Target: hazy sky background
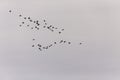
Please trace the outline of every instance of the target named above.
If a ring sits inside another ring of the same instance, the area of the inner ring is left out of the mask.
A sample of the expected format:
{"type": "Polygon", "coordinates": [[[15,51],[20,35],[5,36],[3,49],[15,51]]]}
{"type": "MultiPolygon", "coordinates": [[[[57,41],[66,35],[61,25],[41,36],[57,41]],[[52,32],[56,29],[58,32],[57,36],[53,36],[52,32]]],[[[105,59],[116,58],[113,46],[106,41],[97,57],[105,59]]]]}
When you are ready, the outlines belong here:
{"type": "Polygon", "coordinates": [[[120,80],[120,24],[120,0],[0,0],[0,80],[120,80]],[[54,33],[51,33],[45,30],[41,30],[41,32],[35,32],[25,28],[19,28],[18,24],[19,25],[22,20],[17,15],[22,14],[26,16],[30,16],[35,19],[41,20],[46,19],[49,23],[54,25],[60,27],[64,28],[65,30],[61,36],[54,33]],[[40,41],[45,43],[59,39],[63,38],[64,39],[70,40],[74,43],[71,45],[66,45],[56,46],[48,50],[41,52],[31,47],[32,43],[32,37],[38,38],[38,42],[40,41]],[[78,43],[83,41],[83,44],[79,46],[78,43]],[[11,14],[7,11],[12,10],[11,14]]]}

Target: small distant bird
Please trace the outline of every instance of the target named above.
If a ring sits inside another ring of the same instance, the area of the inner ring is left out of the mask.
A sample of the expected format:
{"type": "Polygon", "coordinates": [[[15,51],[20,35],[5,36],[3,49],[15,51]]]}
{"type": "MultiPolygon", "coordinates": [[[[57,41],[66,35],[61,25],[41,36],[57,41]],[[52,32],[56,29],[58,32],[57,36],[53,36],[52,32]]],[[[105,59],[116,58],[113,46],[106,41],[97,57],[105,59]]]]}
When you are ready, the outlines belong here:
{"type": "Polygon", "coordinates": [[[45,49],[45,47],[42,48],[45,49]]]}
{"type": "Polygon", "coordinates": [[[27,18],[30,19],[30,17],[27,18]]]}
{"type": "Polygon", "coordinates": [[[50,27],[46,27],[49,29],[50,29],[50,27]]]}
{"type": "Polygon", "coordinates": [[[26,17],[23,18],[26,19],[26,17]]]}
{"type": "Polygon", "coordinates": [[[64,29],[61,30],[64,31],[64,29]]]}
{"type": "Polygon", "coordinates": [[[40,45],[39,43],[38,46],[40,45]]]}
{"type": "Polygon", "coordinates": [[[42,45],[38,44],[39,47],[42,47],[42,45]]]}
{"type": "Polygon", "coordinates": [[[22,17],[22,15],[19,15],[19,17],[22,17]]]}
{"type": "Polygon", "coordinates": [[[66,41],[63,42],[66,43],[66,41]]]}
{"type": "Polygon", "coordinates": [[[46,22],[46,20],[42,20],[45,22],[46,22]]]}
{"type": "Polygon", "coordinates": [[[31,39],[34,41],[36,39],[31,39]]]}
{"type": "Polygon", "coordinates": [[[23,25],[18,25],[21,27],[23,25]]]}
{"type": "Polygon", "coordinates": [[[78,43],[81,45],[83,43],[78,43]]]}
{"type": "Polygon", "coordinates": [[[31,46],[34,47],[34,45],[31,46]]]}
{"type": "Polygon", "coordinates": [[[61,32],[58,33],[61,34],[61,32]]]}
{"type": "Polygon", "coordinates": [[[41,51],[43,50],[41,48],[37,48],[41,51]]]}
{"type": "Polygon", "coordinates": [[[50,30],[53,32],[55,30],[50,30]]]}
{"type": "Polygon", "coordinates": [[[51,27],[52,27],[52,25],[48,26],[51,27]]]}
{"type": "Polygon", "coordinates": [[[36,23],[36,21],[32,21],[35,23],[36,23]]]}
{"type": "Polygon", "coordinates": [[[9,10],[10,13],[13,11],[9,10]]]}
{"type": "Polygon", "coordinates": [[[31,22],[32,22],[32,20],[28,20],[31,22]]]}
{"type": "Polygon", "coordinates": [[[24,24],[24,22],[21,23],[24,24]]]}
{"type": "Polygon", "coordinates": [[[51,47],[53,45],[51,44],[48,46],[51,47]]]}
{"type": "Polygon", "coordinates": [[[62,40],[59,42],[62,43],[64,41],[62,40]]]}
{"type": "Polygon", "coordinates": [[[44,24],[47,25],[47,23],[44,24]]]}
{"type": "Polygon", "coordinates": [[[53,43],[56,44],[56,42],[53,43]]]}
{"type": "Polygon", "coordinates": [[[43,26],[44,29],[46,26],[43,26]]]}
{"type": "Polygon", "coordinates": [[[71,44],[71,42],[68,42],[68,44],[71,44]]]}
{"type": "Polygon", "coordinates": [[[36,29],[39,30],[39,28],[36,29]]]}
{"type": "Polygon", "coordinates": [[[38,23],[37,25],[39,26],[41,24],[38,23]]]}
{"type": "Polygon", "coordinates": [[[40,22],[38,21],[37,19],[36,23],[40,22]]]}
{"type": "Polygon", "coordinates": [[[48,46],[46,46],[46,49],[48,49],[48,46]]]}

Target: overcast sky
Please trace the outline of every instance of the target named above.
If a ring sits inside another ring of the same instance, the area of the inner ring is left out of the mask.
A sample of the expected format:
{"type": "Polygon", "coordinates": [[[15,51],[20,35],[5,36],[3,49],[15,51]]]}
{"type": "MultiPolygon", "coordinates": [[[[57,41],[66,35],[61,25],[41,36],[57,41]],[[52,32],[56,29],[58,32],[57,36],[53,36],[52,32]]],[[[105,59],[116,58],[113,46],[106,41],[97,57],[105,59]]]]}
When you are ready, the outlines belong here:
{"type": "Polygon", "coordinates": [[[120,0],[0,0],[0,80],[120,80],[120,24],[120,0]],[[41,29],[40,32],[31,31],[30,29],[26,28],[20,28],[19,25],[22,20],[18,17],[19,13],[25,16],[30,16],[36,20],[41,20],[46,19],[48,23],[59,27],[60,28],[64,28],[65,30],[61,35],[54,33],[41,29]],[[71,41],[74,44],[68,45],[58,45],[51,48],[45,51],[40,51],[35,48],[30,47],[33,43],[32,38],[37,38],[37,42],[40,42],[44,44],[55,40],[64,39],[71,41]],[[84,44],[78,45],[80,41],[84,44]],[[8,10],[12,10],[11,14],[8,10]]]}

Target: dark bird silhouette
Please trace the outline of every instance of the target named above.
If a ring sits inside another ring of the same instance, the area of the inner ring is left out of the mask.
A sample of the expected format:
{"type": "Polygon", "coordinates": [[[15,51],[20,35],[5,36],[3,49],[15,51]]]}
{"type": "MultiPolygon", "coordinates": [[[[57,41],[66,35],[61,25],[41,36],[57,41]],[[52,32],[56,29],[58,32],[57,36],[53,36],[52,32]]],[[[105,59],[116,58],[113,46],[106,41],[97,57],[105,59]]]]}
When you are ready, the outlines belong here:
{"type": "Polygon", "coordinates": [[[18,25],[21,27],[23,25],[18,25]]]}
{"type": "Polygon", "coordinates": [[[22,15],[19,15],[19,17],[22,17],[22,15]]]}
{"type": "Polygon", "coordinates": [[[61,32],[58,33],[61,34],[61,32]]]}
{"type": "Polygon", "coordinates": [[[64,31],[64,29],[61,30],[64,31]]]}
{"type": "Polygon", "coordinates": [[[66,41],[63,42],[66,43],[66,41]]]}
{"type": "Polygon", "coordinates": [[[53,45],[51,44],[48,46],[51,47],[53,45]]]}
{"type": "Polygon", "coordinates": [[[34,41],[36,39],[31,39],[34,41]]]}
{"type": "Polygon", "coordinates": [[[44,46],[43,49],[46,49],[44,46]]]}
{"type": "Polygon", "coordinates": [[[9,10],[10,13],[13,11],[9,10]]]}
{"type": "Polygon", "coordinates": [[[55,30],[50,30],[53,32],[55,30]]]}
{"type": "Polygon", "coordinates": [[[44,29],[46,26],[43,26],[44,29]]]}
{"type": "Polygon", "coordinates": [[[50,27],[46,27],[49,29],[50,29],[50,27]]]}
{"type": "Polygon", "coordinates": [[[39,30],[39,28],[36,29],[39,30]]]}
{"type": "Polygon", "coordinates": [[[36,23],[40,22],[38,21],[37,19],[36,23]]]}
{"type": "Polygon", "coordinates": [[[23,18],[26,19],[26,17],[23,18]]]}
{"type": "Polygon", "coordinates": [[[46,20],[42,20],[45,22],[46,22],[46,20]]]}
{"type": "Polygon", "coordinates": [[[38,23],[37,25],[39,26],[41,24],[38,23]]]}
{"type": "Polygon", "coordinates": [[[37,48],[41,51],[43,50],[41,48],[37,48]]]}
{"type": "Polygon", "coordinates": [[[83,43],[78,43],[81,45],[83,43]]]}
{"type": "Polygon", "coordinates": [[[62,43],[64,41],[62,40],[59,42],[62,43]]]}
{"type": "Polygon", "coordinates": [[[68,42],[68,44],[71,44],[71,42],[68,42]]]}
{"type": "Polygon", "coordinates": [[[34,47],[34,45],[31,46],[34,47]]]}
{"type": "Polygon", "coordinates": [[[48,49],[48,46],[46,46],[46,49],[48,49]]]}
{"type": "Polygon", "coordinates": [[[38,44],[39,47],[42,47],[42,45],[38,44]]]}
{"type": "Polygon", "coordinates": [[[22,22],[23,25],[25,22],[22,22]]]}
{"type": "Polygon", "coordinates": [[[56,44],[56,42],[53,43],[56,44]]]}
{"type": "Polygon", "coordinates": [[[32,20],[29,21],[32,22],[32,20]]]}
{"type": "Polygon", "coordinates": [[[30,17],[27,18],[30,19],[30,17]]]}
{"type": "Polygon", "coordinates": [[[51,27],[52,27],[52,25],[48,26],[51,27]]]}
{"type": "Polygon", "coordinates": [[[36,23],[36,21],[32,21],[35,23],[36,23]]]}
{"type": "Polygon", "coordinates": [[[47,25],[47,23],[44,24],[47,25]]]}

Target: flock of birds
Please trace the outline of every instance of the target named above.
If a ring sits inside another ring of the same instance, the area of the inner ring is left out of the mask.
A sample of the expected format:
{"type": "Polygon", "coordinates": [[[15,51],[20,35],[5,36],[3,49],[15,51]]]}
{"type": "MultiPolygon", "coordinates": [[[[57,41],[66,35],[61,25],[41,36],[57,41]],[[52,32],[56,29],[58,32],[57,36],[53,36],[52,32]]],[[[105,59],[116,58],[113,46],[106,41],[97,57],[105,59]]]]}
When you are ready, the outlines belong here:
{"type": "MultiPolygon", "coordinates": [[[[47,21],[45,20],[46,19],[42,20],[43,24],[42,27],[39,20],[33,20],[30,16],[26,17],[21,14],[20,14],[17,16],[24,19],[25,21],[26,20],[31,23],[35,25],[33,26],[29,25],[31,24],[26,24],[26,22],[24,21],[23,20],[19,26],[20,27],[24,27],[25,23],[26,25],[26,26],[30,28],[31,30],[36,29],[36,30],[40,30],[41,27],[46,29],[52,32],[58,31],[56,32],[59,34],[60,34],[65,30],[63,29],[59,29],[59,28],[52,25],[48,25],[47,21]]],[[[46,50],[53,46],[54,45],[61,44],[65,43],[63,44],[69,44],[69,46],[72,42],[61,39],[61,40],[53,42],[50,44],[46,46],[44,46],[40,44],[39,43],[35,45],[36,44],[32,44],[31,48],[32,47],[37,47],[37,49],[39,49],[41,51],[46,50]]],[[[32,39],[33,43],[36,39],[34,38],[32,39]]],[[[12,10],[9,10],[9,13],[12,13],[12,10]]],[[[78,44],[80,45],[83,43],[81,42],[78,44]]]]}

